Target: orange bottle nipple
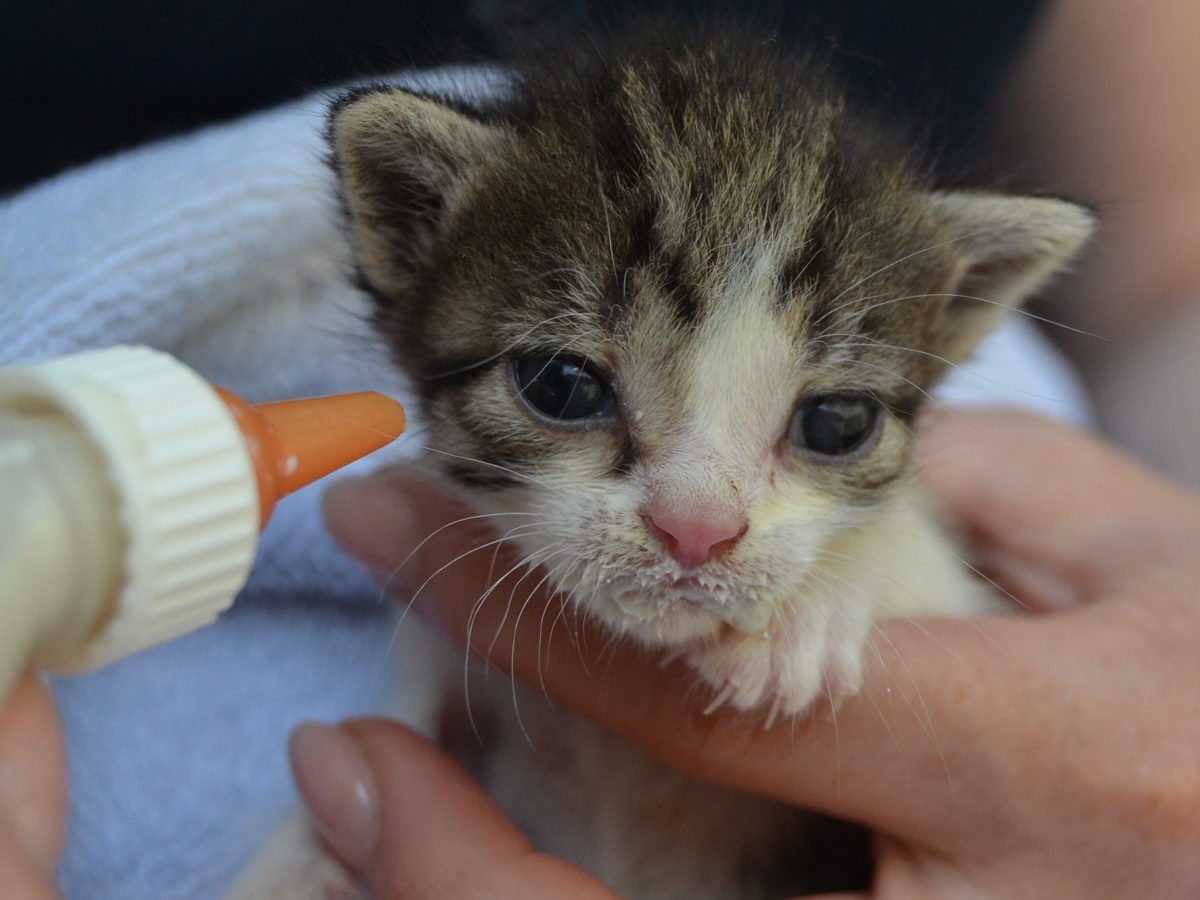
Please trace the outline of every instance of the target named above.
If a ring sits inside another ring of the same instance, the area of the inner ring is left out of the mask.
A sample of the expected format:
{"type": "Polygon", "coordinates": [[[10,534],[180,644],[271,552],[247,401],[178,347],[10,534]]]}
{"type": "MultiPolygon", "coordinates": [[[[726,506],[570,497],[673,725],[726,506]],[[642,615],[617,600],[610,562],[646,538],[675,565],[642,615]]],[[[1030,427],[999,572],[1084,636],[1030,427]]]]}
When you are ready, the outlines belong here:
{"type": "Polygon", "coordinates": [[[402,433],[407,423],[402,405],[383,394],[371,391],[321,397],[251,404],[219,386],[215,390],[228,407],[244,436],[255,466],[259,498],[260,528],[265,525],[278,500],[299,488],[388,444],[402,433]]]}

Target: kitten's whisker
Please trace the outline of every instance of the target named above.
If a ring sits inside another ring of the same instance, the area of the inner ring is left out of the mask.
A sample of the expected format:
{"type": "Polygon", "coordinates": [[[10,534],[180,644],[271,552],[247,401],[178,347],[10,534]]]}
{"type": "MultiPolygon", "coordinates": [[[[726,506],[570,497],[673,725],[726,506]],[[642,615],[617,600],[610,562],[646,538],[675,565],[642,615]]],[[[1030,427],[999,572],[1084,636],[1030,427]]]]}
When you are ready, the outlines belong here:
{"type": "MultiPolygon", "coordinates": [[[[814,253],[809,253],[802,267],[796,273],[789,282],[783,289],[782,294],[789,295],[793,293],[797,284],[801,281],[811,265],[815,262],[818,256],[814,253]]],[[[809,239],[811,240],[800,247],[801,253],[812,243],[814,239],[809,239]]]]}
{"type": "Polygon", "coordinates": [[[917,295],[909,299],[916,299],[920,297],[942,297],[963,299],[1004,308],[1015,314],[1048,326],[1073,333],[1081,336],[1106,342],[1110,339],[1103,336],[1065,323],[1061,321],[1038,315],[1021,306],[1013,306],[985,297],[960,293],[937,294],[931,293],[923,295],[917,295]]]}
{"type": "MultiPolygon", "coordinates": [[[[810,324],[809,328],[815,331],[819,325],[832,316],[845,310],[853,308],[848,315],[848,327],[860,326],[865,310],[857,308],[862,304],[881,299],[886,301],[883,305],[892,301],[892,295],[888,293],[878,293],[856,296],[842,303],[836,307],[827,310],[810,324]]],[[[825,338],[825,332],[820,332],[820,337],[825,338]]]]}
{"type": "MultiPolygon", "coordinates": [[[[466,645],[468,649],[464,656],[463,682],[469,719],[478,738],[479,734],[474,722],[470,702],[470,665],[473,654],[469,650],[477,645],[474,638],[475,625],[484,605],[507,576],[522,566],[531,563],[531,556],[517,562],[503,577],[490,579],[491,583],[475,602],[469,615],[466,633],[466,645]]],[[[500,623],[496,626],[497,630],[492,639],[492,650],[507,617],[511,603],[511,599],[509,604],[500,623]]],[[[522,722],[522,732],[526,731],[522,722]]],[[[489,658],[486,654],[485,660],[489,658]]]]}
{"type": "MultiPolygon", "coordinates": [[[[506,537],[499,537],[463,551],[434,571],[413,593],[401,616],[393,633],[393,642],[407,613],[422,591],[440,574],[472,554],[504,543],[506,537]]],[[[474,629],[478,614],[486,600],[500,583],[490,578],[491,584],[475,602],[469,615],[466,633],[467,648],[474,646],[474,629]]],[[[470,700],[470,662],[472,655],[469,651],[464,654],[464,669],[463,674],[465,703],[468,720],[476,739],[482,741],[481,734],[475,722],[470,700]]],[[[449,527],[476,519],[491,518],[487,515],[469,517],[449,523],[425,538],[406,558],[405,563],[426,542],[439,532],[449,527]]],[[[542,527],[537,523],[527,523],[516,528],[542,527]]]]}
{"type": "MultiPolygon", "coordinates": [[[[951,556],[957,562],[1010,601],[1016,606],[1028,612],[1032,610],[1030,606],[1007,590],[997,582],[975,566],[967,558],[953,551],[951,556]]],[[[937,546],[938,542],[928,536],[898,528],[893,525],[879,526],[891,532],[914,538],[930,545],[937,546]]]]}
{"type": "MultiPolygon", "coordinates": [[[[897,734],[891,725],[891,716],[883,710],[872,693],[867,693],[866,697],[878,715],[890,738],[895,749],[900,750],[902,745],[897,734]]],[[[883,655],[874,641],[874,636],[869,636],[868,644],[878,660],[883,661],[883,655]]],[[[892,689],[889,685],[886,690],[887,697],[892,697],[892,689]]],[[[889,710],[889,713],[894,714],[894,710],[889,710]]],[[[889,672],[889,682],[892,680],[889,672]]]]}
{"type": "MultiPolygon", "coordinates": [[[[515,671],[517,660],[517,642],[521,619],[541,587],[550,577],[550,572],[546,571],[541,579],[534,585],[518,608],[514,621],[510,646],[510,665],[515,671]]],[[[519,708],[518,681],[517,677],[510,677],[510,688],[515,715],[522,735],[527,745],[532,749],[536,749],[524,721],[519,708]]],[[[510,597],[510,608],[517,587],[528,575],[557,555],[567,551],[559,550],[544,556],[534,564],[530,556],[526,562],[530,564],[528,571],[513,587],[510,597]]],[[[540,675],[540,656],[541,636],[539,630],[538,653],[538,667],[540,675]]],[[[544,681],[542,683],[543,693],[546,693],[544,681]]],[[[507,619],[508,608],[504,614],[507,619]]]]}
{"type": "MultiPolygon", "coordinates": [[[[890,298],[855,311],[855,316],[859,318],[871,311],[894,303],[937,298],[967,300],[1003,308],[1012,314],[1022,316],[1033,321],[1090,338],[1107,341],[1103,336],[1069,325],[1063,322],[1038,315],[1021,306],[1006,304],[990,298],[958,292],[929,292],[925,293],[890,298]]],[[[854,302],[860,302],[867,297],[854,302]]]]}
{"type": "MultiPolygon", "coordinates": [[[[564,594],[561,590],[557,590],[556,595],[559,601],[557,614],[551,622],[546,643],[546,662],[550,661],[550,640],[554,633],[554,627],[561,621],[566,627],[566,614],[569,606],[574,608],[576,627],[569,633],[575,636],[574,644],[581,661],[587,669],[587,660],[584,656],[578,640],[578,619],[581,615],[581,602],[574,598],[582,586],[582,580],[564,594]]],[[[582,554],[576,554],[574,561],[559,568],[566,568],[579,569],[584,560],[582,554]]],[[[539,673],[541,647],[539,642],[539,673]]],[[[542,682],[542,690],[546,690],[545,682],[542,682]]],[[[546,612],[550,611],[550,606],[546,605],[546,612]]]]}
{"type": "MultiPolygon", "coordinates": [[[[908,677],[908,681],[915,689],[915,705],[908,691],[897,685],[897,692],[933,745],[940,760],[948,781],[953,787],[953,776],[944,750],[939,739],[931,712],[906,660],[898,651],[893,641],[883,632],[877,628],[873,628],[871,633],[874,638],[881,638],[895,651],[894,655],[908,677]]],[[[889,734],[891,729],[888,724],[889,734]]]]}
{"type": "Polygon", "coordinates": [[[838,339],[836,346],[839,349],[850,349],[871,348],[910,354],[930,358],[943,363],[948,367],[955,368],[961,367],[961,364],[927,350],[886,342],[862,333],[839,332],[822,335],[823,340],[829,340],[838,339]]]}
{"type": "MultiPolygon", "coordinates": [[[[384,599],[390,588],[392,581],[424,546],[444,530],[458,526],[465,523],[505,516],[534,516],[533,512],[515,512],[489,512],[485,514],[470,516],[464,516],[451,522],[447,522],[441,527],[426,535],[389,573],[379,585],[379,599],[384,599]]],[[[397,630],[403,622],[404,616],[408,615],[408,608],[413,605],[415,598],[432,578],[437,576],[442,569],[440,569],[417,588],[404,607],[400,622],[397,623],[397,630]]],[[[527,522],[517,528],[528,528],[546,526],[551,522],[527,522]]],[[[485,544],[474,548],[480,550],[492,545],[495,541],[489,541],[485,544]]],[[[457,558],[450,561],[457,562],[457,558]]]]}
{"type": "Polygon", "coordinates": [[[519,481],[559,493],[565,493],[565,489],[555,485],[551,482],[503,465],[476,458],[454,453],[425,445],[422,449],[431,453],[497,470],[514,478],[519,481]]]}
{"type": "MultiPolygon", "coordinates": [[[[962,295],[926,293],[914,295],[901,296],[875,295],[886,298],[881,301],[864,307],[859,307],[854,310],[855,317],[860,321],[867,313],[893,304],[922,299],[931,299],[937,297],[944,297],[948,298],[962,295]]],[[[872,296],[858,299],[854,302],[861,302],[874,299],[872,296]]]]}
{"type": "MultiPolygon", "coordinates": [[[[838,796],[841,797],[842,779],[842,772],[840,742],[840,731],[838,715],[839,700],[834,696],[831,682],[828,677],[824,676],[825,693],[828,700],[830,713],[832,720],[835,739],[835,758],[836,762],[835,775],[835,780],[838,796]]],[[[795,719],[793,719],[793,730],[792,737],[795,738],[795,719]]]]}
{"type": "MultiPolygon", "coordinates": [[[[539,554],[531,554],[526,560],[529,564],[529,570],[514,586],[512,593],[514,595],[517,586],[527,577],[539,569],[542,569],[542,577],[531,587],[518,615],[518,623],[520,615],[547,582],[552,581],[556,573],[562,569],[561,565],[553,569],[547,568],[547,563],[556,556],[560,556],[569,552],[565,547],[543,551],[539,554]],[[540,559],[534,562],[534,555],[540,555],[540,559]]],[[[510,662],[515,666],[516,658],[516,641],[517,637],[516,624],[514,624],[510,662]]],[[[542,624],[539,624],[538,657],[538,669],[541,670],[541,648],[542,624]]],[[[551,604],[547,603],[543,610],[541,619],[544,623],[544,617],[551,604]]],[[[551,599],[558,592],[552,590],[550,596],[546,599],[551,599]]]]}
{"type": "MultiPolygon", "coordinates": [[[[537,668],[541,690],[544,696],[550,696],[544,678],[545,668],[549,663],[554,627],[563,615],[565,605],[570,599],[560,590],[554,589],[551,594],[550,601],[544,605],[539,621],[537,668]],[[547,628],[546,618],[554,604],[553,599],[558,599],[556,615],[547,628]],[[545,649],[545,656],[543,659],[543,638],[545,649]]],[[[559,575],[564,569],[576,568],[580,560],[578,554],[574,559],[547,571],[546,578],[534,588],[539,589],[548,580],[557,583],[559,575]]]]}
{"type": "MultiPolygon", "coordinates": [[[[425,580],[413,593],[401,616],[401,620],[397,625],[397,630],[419,595],[423,592],[428,585],[442,573],[457,563],[462,561],[472,554],[484,550],[502,545],[505,541],[504,537],[500,537],[463,551],[441,566],[429,576],[425,580]]],[[[468,624],[468,633],[471,630],[474,614],[474,609],[468,624]]]]}
{"type": "MultiPolygon", "coordinates": [[[[995,229],[985,227],[933,244],[912,252],[876,269],[867,275],[854,282],[837,294],[830,302],[835,303],[850,292],[867,281],[900,264],[922,254],[962,241],[985,234],[995,229]]],[[[830,308],[811,324],[815,326],[828,317],[859,301],[858,299],[852,299],[844,303],[830,308]]],[[[978,298],[970,298],[993,303],[997,302],[978,298]]],[[[1051,320],[1046,320],[1048,324],[1061,325],[1051,320]]],[[[1068,326],[1062,325],[1071,330],[1076,330],[1068,326]]],[[[1088,332],[1079,332],[1086,335],[1088,332]]]]}
{"type": "MultiPolygon", "coordinates": [[[[830,550],[821,549],[818,561],[823,562],[833,560],[849,562],[876,576],[893,584],[909,596],[920,606],[921,601],[919,596],[910,588],[889,574],[873,566],[869,567],[860,558],[830,550]]],[[[889,617],[901,618],[917,627],[920,631],[948,652],[949,648],[939,639],[911,613],[896,613],[884,610],[889,617]]],[[[859,591],[863,596],[873,600],[878,599],[863,586],[857,585],[837,573],[825,568],[821,570],[826,577],[834,578],[859,591]]],[[[968,619],[986,639],[988,635],[973,620],[968,619]]],[[[934,617],[938,615],[936,611],[922,611],[920,615],[934,617]]],[[[911,536],[934,543],[920,534],[911,534],[911,536]]],[[[910,534],[899,529],[888,528],[895,533],[910,534]]],[[[955,557],[959,562],[970,568],[961,558],[955,557]]],[[[958,659],[963,665],[967,665],[965,660],[958,659]]]]}
{"type": "MultiPolygon", "coordinates": [[[[514,527],[500,537],[461,553],[424,581],[401,606],[400,614],[392,632],[386,652],[390,654],[393,649],[408,615],[420,594],[437,575],[454,564],[461,561],[472,552],[490,547],[498,548],[520,532],[535,529],[548,528],[552,523],[547,521],[525,523],[514,527]]],[[[388,590],[391,580],[395,578],[404,563],[395,568],[381,586],[381,600],[388,590]]],[[[496,515],[534,515],[531,513],[514,513],[493,514],[496,515]]],[[[415,549],[406,558],[406,563],[417,550],[415,549]]],[[[478,516],[470,518],[488,518],[488,516],[478,516]]]]}
{"type": "MultiPolygon", "coordinates": [[[[397,577],[400,572],[425,545],[445,530],[476,521],[497,518],[503,516],[527,516],[531,517],[537,514],[530,512],[513,511],[481,514],[462,517],[447,523],[432,532],[419,542],[405,557],[400,563],[396,565],[382,582],[380,586],[380,598],[384,597],[388,591],[393,579],[397,577]]],[[[431,580],[445,568],[445,566],[424,582],[413,594],[405,608],[405,615],[415,596],[431,580]]],[[[539,523],[527,523],[523,527],[531,527],[539,523]]],[[[490,546],[494,542],[489,542],[476,549],[490,546]]],[[[545,522],[545,526],[553,523],[545,522]]]]}
{"type": "MultiPolygon", "coordinates": [[[[902,697],[912,712],[922,724],[923,728],[937,746],[936,729],[918,687],[917,692],[918,704],[914,705],[906,693],[901,692],[902,697]]],[[[865,596],[873,598],[864,587],[856,584],[824,567],[821,571],[824,577],[833,578],[858,591],[865,596]]],[[[867,643],[874,648],[875,642],[878,638],[882,638],[895,649],[894,643],[878,627],[872,626],[868,632],[867,643]]],[[[919,621],[908,615],[899,617],[915,625],[923,633],[949,652],[948,648],[919,621]]],[[[828,555],[860,565],[863,560],[847,555],[829,551],[828,555]]],[[[916,684],[906,660],[899,654],[895,654],[908,675],[911,683],[916,684]]],[[[889,579],[903,589],[907,590],[902,584],[877,571],[874,573],[889,579]]],[[[882,662],[882,654],[875,648],[877,658],[882,662]]],[[[943,750],[938,746],[939,756],[943,750]]]]}
{"type": "MultiPolygon", "coordinates": [[[[923,729],[933,742],[949,773],[944,754],[937,737],[936,728],[923,696],[918,686],[915,704],[906,691],[900,691],[900,695],[912,713],[921,724],[923,729]]],[[[908,614],[898,616],[913,625],[961,664],[975,672],[961,656],[954,652],[919,620],[908,614]]],[[[881,639],[894,649],[898,649],[887,635],[877,627],[872,627],[869,633],[868,642],[882,663],[883,657],[875,644],[881,639]]],[[[820,553],[822,559],[835,559],[863,566],[863,559],[823,548],[820,553]]],[[[821,568],[823,575],[841,581],[865,594],[865,590],[826,568],[821,568]]],[[[905,658],[896,651],[895,656],[908,676],[908,681],[916,687],[916,682],[905,658]]],[[[888,580],[915,597],[905,586],[886,574],[873,569],[866,569],[888,580]]],[[[986,638],[986,632],[980,631],[986,638]]]]}
{"type": "Polygon", "coordinates": [[[614,285],[620,280],[615,254],[612,232],[612,226],[610,218],[608,199],[604,191],[603,180],[594,137],[590,144],[592,166],[604,219],[608,251],[612,268],[613,281],[614,285]]]}
{"type": "MultiPolygon", "coordinates": [[[[846,589],[852,590],[861,598],[872,599],[873,595],[863,586],[821,566],[828,560],[822,557],[816,557],[810,571],[806,573],[806,581],[813,580],[820,586],[833,593],[844,604],[853,602],[853,598],[847,593],[846,589]],[[843,587],[838,587],[836,583],[840,583],[843,587]]],[[[819,605],[813,606],[821,612],[819,605]]]]}
{"type": "MultiPolygon", "coordinates": [[[[525,572],[511,585],[508,600],[503,614],[485,654],[489,659],[494,657],[498,640],[514,604],[517,590],[523,581],[531,575],[549,559],[565,551],[561,550],[542,550],[526,555],[511,566],[505,573],[495,580],[495,586],[497,586],[518,570],[524,568],[525,572]]],[[[513,639],[515,643],[516,633],[514,629],[513,639]]],[[[510,662],[516,662],[514,657],[510,662]]]]}
{"type": "MultiPolygon", "coordinates": [[[[853,360],[852,365],[883,373],[901,381],[918,391],[930,403],[940,407],[944,407],[943,403],[933,394],[916,382],[887,367],[862,360],[853,360]]],[[[883,401],[876,397],[875,399],[882,403],[883,401]]]]}
{"type": "Polygon", "coordinates": [[[520,347],[522,342],[540,328],[561,321],[571,319],[579,319],[586,322],[591,319],[584,311],[567,311],[557,315],[541,320],[531,325],[521,334],[511,339],[505,347],[490,355],[455,369],[429,375],[425,380],[432,381],[451,377],[472,371],[504,357],[520,347]]]}
{"type": "MultiPolygon", "coordinates": [[[[830,304],[835,304],[852,291],[866,282],[903,263],[916,257],[987,232],[986,228],[971,232],[930,245],[909,253],[881,266],[849,285],[832,298],[830,304]]],[[[853,299],[841,305],[832,306],[813,322],[810,327],[815,327],[830,316],[858,301],[853,299]]]]}

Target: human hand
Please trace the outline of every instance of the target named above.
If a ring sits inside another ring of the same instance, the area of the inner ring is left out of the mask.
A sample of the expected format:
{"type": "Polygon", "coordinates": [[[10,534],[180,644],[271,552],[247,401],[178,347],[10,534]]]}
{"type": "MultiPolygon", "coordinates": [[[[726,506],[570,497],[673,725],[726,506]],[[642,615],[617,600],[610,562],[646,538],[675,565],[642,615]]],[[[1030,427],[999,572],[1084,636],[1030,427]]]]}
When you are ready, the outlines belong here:
{"type": "MultiPolygon", "coordinates": [[[[975,539],[989,573],[1038,614],[976,620],[891,621],[882,625],[861,695],[792,728],[767,729],[722,710],[705,717],[690,674],[602,641],[546,642],[537,614],[508,622],[499,603],[472,610],[494,567],[491,551],[459,558],[468,542],[488,539],[469,526],[448,526],[465,513],[426,482],[394,474],[343,484],[328,497],[328,523],[345,546],[382,573],[391,573],[420,544],[400,574],[410,585],[424,585],[425,606],[454,635],[470,635],[475,649],[504,648],[493,661],[541,683],[559,700],[693,775],[863,823],[877,835],[874,897],[1200,896],[1200,733],[1200,502],[1085,435],[1020,415],[958,414],[933,421],[920,457],[928,482],[961,527],[975,539]]],[[[407,867],[438,869],[443,879],[461,875],[455,895],[564,896],[546,888],[546,867],[563,865],[532,853],[490,803],[455,769],[415,739],[378,723],[357,723],[342,732],[359,761],[359,780],[323,783],[325,810],[357,808],[372,825],[333,845],[354,865],[373,876],[377,896],[433,896],[407,867]],[[453,853],[416,860],[401,850],[462,829],[453,853]],[[414,787],[431,772],[470,802],[447,802],[414,787]],[[491,871],[507,866],[506,880],[497,888],[491,871]]]]}
{"type": "Polygon", "coordinates": [[[32,672],[27,672],[12,690],[0,711],[0,896],[33,900],[59,897],[54,880],[54,870],[64,842],[67,804],[65,754],[60,727],[49,691],[32,672]]]}
{"type": "Polygon", "coordinates": [[[348,868],[366,883],[373,898],[490,898],[612,900],[615,896],[586,873],[561,860],[537,851],[466,772],[433,745],[400,724],[380,719],[350,721],[336,728],[320,724],[303,724],[292,735],[290,754],[300,794],[325,841],[348,868]]]}

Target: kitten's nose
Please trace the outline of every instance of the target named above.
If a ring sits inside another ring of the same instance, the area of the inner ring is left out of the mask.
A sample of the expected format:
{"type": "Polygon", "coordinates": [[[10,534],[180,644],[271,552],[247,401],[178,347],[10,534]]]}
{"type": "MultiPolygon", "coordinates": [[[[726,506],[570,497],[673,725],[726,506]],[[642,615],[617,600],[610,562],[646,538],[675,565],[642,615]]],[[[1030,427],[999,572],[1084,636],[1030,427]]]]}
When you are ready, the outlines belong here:
{"type": "Polygon", "coordinates": [[[749,527],[743,515],[731,512],[685,511],[659,507],[652,503],[642,514],[649,529],[659,540],[667,551],[685,569],[697,568],[722,551],[732,547],[749,527]]]}

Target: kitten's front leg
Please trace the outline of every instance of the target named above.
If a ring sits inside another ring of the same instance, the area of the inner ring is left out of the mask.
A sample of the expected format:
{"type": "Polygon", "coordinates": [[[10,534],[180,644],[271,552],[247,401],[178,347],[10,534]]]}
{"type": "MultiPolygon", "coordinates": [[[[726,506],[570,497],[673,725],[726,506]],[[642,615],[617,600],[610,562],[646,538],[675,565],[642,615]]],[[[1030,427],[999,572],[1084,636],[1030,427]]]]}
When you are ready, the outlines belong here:
{"type": "Polygon", "coordinates": [[[766,714],[768,727],[779,716],[791,717],[805,712],[822,696],[834,703],[857,692],[861,682],[862,656],[871,620],[858,609],[821,608],[825,601],[800,598],[779,611],[766,631],[758,633],[731,632],[714,642],[706,644],[686,656],[690,664],[717,693],[707,712],[727,703],[741,710],[760,710],[766,714]]]}
{"type": "Polygon", "coordinates": [[[907,496],[881,512],[873,523],[842,534],[803,585],[780,589],[767,630],[757,633],[730,631],[717,640],[698,646],[686,655],[691,665],[717,693],[710,710],[727,703],[739,709],[764,711],[769,725],[776,717],[803,714],[822,696],[834,704],[858,691],[861,685],[864,651],[875,623],[885,618],[930,615],[964,615],[1002,610],[1003,605],[962,559],[961,550],[946,536],[919,497],[907,496]]]}

